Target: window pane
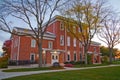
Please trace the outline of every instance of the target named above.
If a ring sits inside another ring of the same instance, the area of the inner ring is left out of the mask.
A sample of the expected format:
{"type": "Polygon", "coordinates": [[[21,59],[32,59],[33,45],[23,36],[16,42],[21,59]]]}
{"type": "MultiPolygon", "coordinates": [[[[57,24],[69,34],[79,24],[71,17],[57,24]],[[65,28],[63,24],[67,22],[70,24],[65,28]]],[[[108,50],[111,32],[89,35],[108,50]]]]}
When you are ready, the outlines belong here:
{"type": "Polygon", "coordinates": [[[31,47],[35,47],[36,46],[36,42],[33,38],[31,41],[31,47]]]}
{"type": "Polygon", "coordinates": [[[76,61],[76,53],[74,53],[74,61],[76,61]]]}
{"type": "Polygon", "coordinates": [[[67,55],[67,60],[70,61],[70,54],[67,55]]]}
{"type": "Polygon", "coordinates": [[[63,46],[64,44],[64,36],[62,34],[60,37],[60,45],[63,46]]]}
{"type": "Polygon", "coordinates": [[[75,48],[76,46],[76,39],[74,37],[73,44],[75,48]]]}
{"type": "Polygon", "coordinates": [[[35,61],[35,54],[32,53],[30,56],[30,61],[33,62],[35,61]]]}
{"type": "Polygon", "coordinates": [[[48,48],[51,49],[53,48],[53,42],[49,41],[48,44],[48,48]]]}
{"type": "Polygon", "coordinates": [[[70,46],[70,37],[68,35],[67,40],[67,46],[70,46]]]}
{"type": "Polygon", "coordinates": [[[64,25],[62,21],[60,24],[60,30],[64,30],[64,25]]]}

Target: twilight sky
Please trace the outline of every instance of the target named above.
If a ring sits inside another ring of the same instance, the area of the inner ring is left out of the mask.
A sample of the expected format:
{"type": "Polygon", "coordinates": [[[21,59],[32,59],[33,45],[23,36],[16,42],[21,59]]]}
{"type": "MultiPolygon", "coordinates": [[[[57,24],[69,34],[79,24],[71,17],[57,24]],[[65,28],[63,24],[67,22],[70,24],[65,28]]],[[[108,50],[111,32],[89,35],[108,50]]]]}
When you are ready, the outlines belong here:
{"type": "MultiPolygon", "coordinates": [[[[0,31],[0,52],[2,52],[2,47],[3,43],[5,40],[9,40],[10,36],[11,35],[2,31],[0,31]]],[[[110,5],[113,6],[114,9],[118,11],[116,12],[120,12],[120,0],[108,0],[110,5]]],[[[23,23],[20,22],[16,24],[14,23],[15,26],[19,26],[23,23]]],[[[94,40],[96,41],[97,40],[98,41],[97,37],[96,36],[94,40]]],[[[120,49],[120,45],[115,46],[120,49]]],[[[100,43],[103,45],[104,45],[101,41],[100,43]]]]}

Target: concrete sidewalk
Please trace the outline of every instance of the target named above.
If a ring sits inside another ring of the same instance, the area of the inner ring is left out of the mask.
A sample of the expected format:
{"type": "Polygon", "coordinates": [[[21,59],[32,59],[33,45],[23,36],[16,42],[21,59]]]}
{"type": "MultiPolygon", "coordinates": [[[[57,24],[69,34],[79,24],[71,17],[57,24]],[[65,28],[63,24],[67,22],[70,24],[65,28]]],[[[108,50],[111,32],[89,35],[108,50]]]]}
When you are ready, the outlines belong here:
{"type": "Polygon", "coordinates": [[[76,68],[69,68],[65,67],[65,69],[57,70],[49,70],[37,71],[23,72],[2,72],[2,69],[0,69],[0,80],[7,78],[9,78],[13,77],[26,75],[37,74],[43,73],[54,72],[67,71],[72,70],[76,70],[89,69],[97,68],[108,67],[116,66],[120,66],[120,65],[109,65],[107,66],[102,66],[90,67],[76,68]]]}

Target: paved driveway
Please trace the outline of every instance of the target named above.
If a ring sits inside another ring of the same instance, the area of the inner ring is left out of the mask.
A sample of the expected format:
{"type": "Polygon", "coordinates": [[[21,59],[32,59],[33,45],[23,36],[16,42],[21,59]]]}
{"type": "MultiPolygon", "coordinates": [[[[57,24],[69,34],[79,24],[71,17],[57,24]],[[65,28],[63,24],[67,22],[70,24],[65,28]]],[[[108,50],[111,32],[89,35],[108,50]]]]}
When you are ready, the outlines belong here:
{"type": "Polygon", "coordinates": [[[23,72],[2,72],[2,69],[0,69],[0,80],[7,78],[13,77],[26,75],[37,74],[42,73],[55,72],[63,71],[76,70],[89,69],[97,68],[108,67],[116,66],[120,66],[120,65],[107,65],[109,66],[104,66],[90,67],[76,68],[67,68],[60,70],[51,70],[37,71],[23,72]]]}

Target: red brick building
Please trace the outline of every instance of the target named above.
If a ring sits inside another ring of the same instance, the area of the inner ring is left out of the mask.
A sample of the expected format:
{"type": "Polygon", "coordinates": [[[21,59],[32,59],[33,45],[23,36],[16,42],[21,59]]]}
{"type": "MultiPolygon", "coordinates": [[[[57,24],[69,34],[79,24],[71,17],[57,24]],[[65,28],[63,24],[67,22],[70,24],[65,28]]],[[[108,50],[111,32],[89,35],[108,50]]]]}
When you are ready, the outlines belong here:
{"type": "MultiPolygon", "coordinates": [[[[55,62],[59,62],[61,64],[65,63],[63,62],[78,61],[83,61],[84,59],[84,54],[83,49],[84,49],[81,43],[76,39],[72,37],[71,36],[68,31],[64,28],[63,21],[55,17],[51,20],[51,22],[48,27],[46,33],[44,34],[43,43],[42,50],[43,48],[43,63],[47,64],[45,65],[50,65],[54,63],[55,62]]],[[[11,47],[11,51],[10,60],[23,61],[39,62],[38,61],[38,49],[36,41],[33,38],[29,36],[22,36],[12,35],[11,38],[12,43],[11,47]]],[[[90,46],[88,53],[91,54],[92,54],[92,63],[101,63],[100,54],[100,44],[96,42],[93,42],[90,46]]],[[[22,28],[16,28],[18,27],[14,28],[15,31],[21,33],[19,32],[23,32],[31,34],[34,33],[30,30],[22,28]]],[[[79,29],[76,29],[76,33],[78,30],[79,29]]]]}

